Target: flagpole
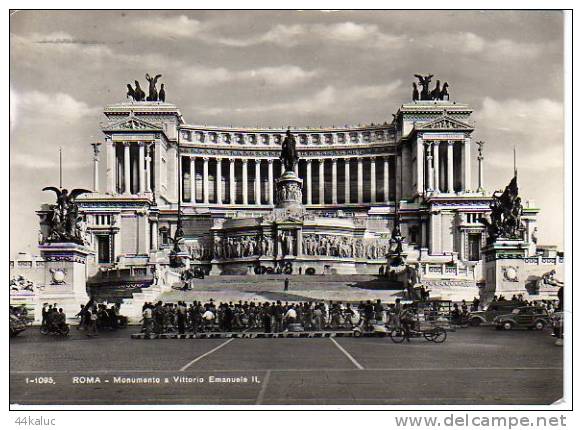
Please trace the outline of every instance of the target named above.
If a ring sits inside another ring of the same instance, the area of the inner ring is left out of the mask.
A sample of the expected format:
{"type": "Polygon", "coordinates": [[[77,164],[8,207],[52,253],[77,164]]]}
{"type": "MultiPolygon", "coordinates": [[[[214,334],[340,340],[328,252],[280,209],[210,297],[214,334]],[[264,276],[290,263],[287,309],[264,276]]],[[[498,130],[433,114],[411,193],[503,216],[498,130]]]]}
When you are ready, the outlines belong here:
{"type": "Polygon", "coordinates": [[[62,147],[59,147],[59,188],[63,189],[62,188],[62,147]]]}

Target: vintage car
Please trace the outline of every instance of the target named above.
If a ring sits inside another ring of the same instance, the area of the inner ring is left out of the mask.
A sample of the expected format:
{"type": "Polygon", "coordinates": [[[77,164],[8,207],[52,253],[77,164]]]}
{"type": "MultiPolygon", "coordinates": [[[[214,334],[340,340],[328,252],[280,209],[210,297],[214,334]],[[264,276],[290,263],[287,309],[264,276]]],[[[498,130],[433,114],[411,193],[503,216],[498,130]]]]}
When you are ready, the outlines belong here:
{"type": "Polygon", "coordinates": [[[544,308],[529,306],[524,306],[513,310],[510,314],[496,316],[493,322],[497,330],[509,330],[517,328],[523,328],[541,330],[550,325],[550,318],[547,312],[544,308]]]}
{"type": "Polygon", "coordinates": [[[17,316],[10,314],[9,317],[9,323],[10,337],[13,337],[26,330],[26,323],[21,320],[17,316]]]}
{"type": "Polygon", "coordinates": [[[511,313],[515,309],[523,306],[523,302],[517,301],[508,301],[505,300],[493,302],[488,306],[486,310],[470,312],[468,319],[471,326],[476,327],[482,325],[491,325],[497,316],[511,313]]]}

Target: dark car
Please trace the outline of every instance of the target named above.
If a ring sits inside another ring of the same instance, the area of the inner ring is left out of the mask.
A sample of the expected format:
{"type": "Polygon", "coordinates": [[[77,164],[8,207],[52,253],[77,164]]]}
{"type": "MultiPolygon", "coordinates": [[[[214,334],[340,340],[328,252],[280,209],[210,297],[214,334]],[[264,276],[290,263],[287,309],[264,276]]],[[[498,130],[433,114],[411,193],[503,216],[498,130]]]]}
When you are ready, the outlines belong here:
{"type": "Polygon", "coordinates": [[[16,316],[11,314],[9,316],[9,321],[10,337],[13,337],[26,330],[26,324],[20,319],[16,316]]]}
{"type": "Polygon", "coordinates": [[[517,308],[509,314],[497,316],[494,320],[495,329],[502,329],[509,330],[517,328],[523,328],[541,330],[550,325],[550,318],[547,312],[544,308],[529,306],[517,308]]]}
{"type": "Polygon", "coordinates": [[[493,302],[488,306],[486,310],[470,312],[469,317],[469,322],[471,326],[489,325],[493,323],[494,320],[497,316],[511,313],[515,309],[523,306],[523,302],[517,301],[507,301],[504,300],[493,302]]]}

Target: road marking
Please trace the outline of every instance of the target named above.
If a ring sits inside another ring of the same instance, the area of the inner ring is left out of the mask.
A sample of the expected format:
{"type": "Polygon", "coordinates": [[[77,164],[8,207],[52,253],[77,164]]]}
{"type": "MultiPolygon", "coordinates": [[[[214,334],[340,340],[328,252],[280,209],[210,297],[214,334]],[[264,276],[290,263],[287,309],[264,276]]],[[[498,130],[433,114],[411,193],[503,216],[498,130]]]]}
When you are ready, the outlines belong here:
{"type": "Polygon", "coordinates": [[[180,371],[184,371],[190,367],[190,366],[220,349],[228,344],[234,340],[234,338],[231,338],[209,351],[197,357],[190,362],[188,363],[180,369],[180,371]]]}
{"type": "Polygon", "coordinates": [[[364,370],[364,368],[361,364],[356,361],[354,357],[347,352],[334,338],[329,338],[344,355],[360,370],[364,370]]]}
{"type": "Polygon", "coordinates": [[[259,393],[255,404],[257,405],[261,405],[263,401],[267,386],[270,378],[271,372],[271,370],[267,370],[259,393]]]}

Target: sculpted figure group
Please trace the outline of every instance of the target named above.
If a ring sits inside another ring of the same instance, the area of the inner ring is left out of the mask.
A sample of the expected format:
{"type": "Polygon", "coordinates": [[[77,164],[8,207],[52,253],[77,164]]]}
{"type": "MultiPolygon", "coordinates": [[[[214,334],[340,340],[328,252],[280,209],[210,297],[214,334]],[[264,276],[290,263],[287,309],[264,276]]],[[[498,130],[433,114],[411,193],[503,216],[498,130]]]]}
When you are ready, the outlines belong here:
{"type": "Polygon", "coordinates": [[[449,100],[449,95],[448,90],[449,84],[446,82],[441,86],[440,80],[437,80],[435,88],[431,91],[429,88],[430,83],[434,75],[427,75],[423,76],[419,74],[413,75],[418,78],[421,89],[419,94],[417,83],[413,83],[413,90],[412,99],[413,101],[422,100],[449,100]]]}
{"type": "Polygon", "coordinates": [[[91,193],[91,190],[81,189],[74,189],[69,193],[67,189],[60,189],[56,187],[45,187],[42,191],[54,191],[57,197],[56,204],[50,206],[50,211],[47,218],[47,223],[49,228],[47,236],[39,238],[41,242],[73,242],[85,245],[89,242],[85,220],[79,213],[79,209],[75,199],[79,196],[86,193],[91,193]]]}
{"type": "Polygon", "coordinates": [[[286,186],[283,186],[279,188],[277,197],[279,201],[289,201],[302,202],[302,193],[301,189],[298,185],[293,183],[286,186]]]}
{"type": "Polygon", "coordinates": [[[304,236],[302,246],[303,254],[311,256],[327,256],[345,258],[354,258],[383,259],[389,251],[389,245],[377,239],[365,239],[359,238],[355,239],[348,236],[325,235],[315,234],[309,234],[304,236]]]}
{"type": "Polygon", "coordinates": [[[523,208],[520,197],[518,195],[517,176],[514,176],[501,195],[494,193],[490,204],[491,214],[491,221],[481,217],[480,222],[486,226],[487,230],[489,243],[493,242],[498,238],[517,239],[523,235],[524,228],[521,219],[523,208]]]}
{"type": "Polygon", "coordinates": [[[158,101],[165,102],[166,96],[164,85],[163,82],[158,93],[156,86],[158,79],[163,76],[159,74],[152,78],[149,74],[146,74],[145,77],[149,84],[148,93],[147,98],[145,93],[137,80],[134,81],[135,85],[134,89],[131,84],[127,84],[128,91],[126,96],[127,98],[131,97],[135,101],[158,101]]]}

